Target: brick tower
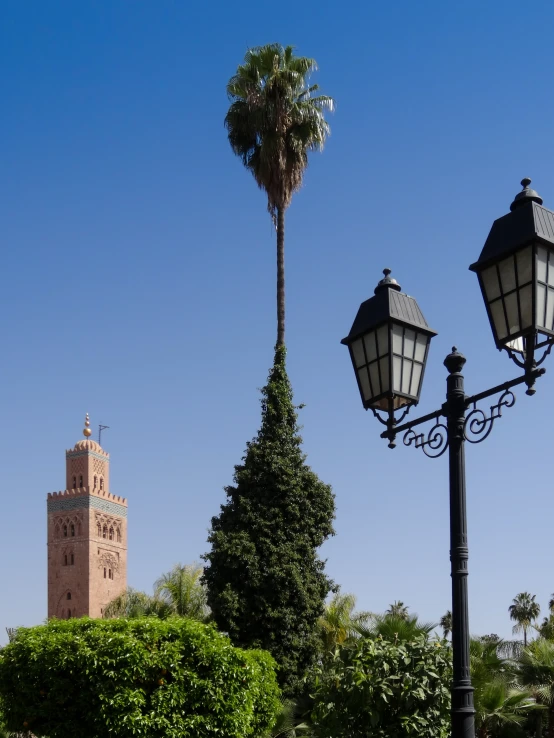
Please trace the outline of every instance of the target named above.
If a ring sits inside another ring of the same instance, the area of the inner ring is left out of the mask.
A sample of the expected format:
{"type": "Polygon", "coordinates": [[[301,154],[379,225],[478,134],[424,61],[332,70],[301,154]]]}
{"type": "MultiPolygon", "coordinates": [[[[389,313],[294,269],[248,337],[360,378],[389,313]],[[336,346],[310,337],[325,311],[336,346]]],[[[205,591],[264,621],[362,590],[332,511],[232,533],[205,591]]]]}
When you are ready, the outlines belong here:
{"type": "Polygon", "coordinates": [[[48,531],[48,617],[64,618],[88,616],[100,619],[106,605],[127,588],[127,500],[109,493],[109,455],[94,441],[90,439],[91,432],[89,418],[87,413],[84,432],[85,439],[77,442],[74,448],[66,451],[66,490],[59,492],[49,493],[47,499],[48,531]]]}

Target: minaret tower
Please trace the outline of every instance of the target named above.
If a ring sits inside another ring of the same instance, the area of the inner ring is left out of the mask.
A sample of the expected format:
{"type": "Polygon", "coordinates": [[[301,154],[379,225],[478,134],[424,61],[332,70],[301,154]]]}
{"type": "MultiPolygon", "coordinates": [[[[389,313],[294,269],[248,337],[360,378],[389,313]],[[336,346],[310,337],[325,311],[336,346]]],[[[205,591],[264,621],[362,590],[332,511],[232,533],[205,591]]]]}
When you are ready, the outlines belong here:
{"type": "Polygon", "coordinates": [[[95,618],[102,617],[105,606],[127,588],[127,500],[109,493],[109,455],[91,437],[90,421],[87,413],[83,432],[85,439],[77,442],[74,448],[66,451],[66,489],[60,492],[49,493],[47,499],[48,529],[48,617],[64,618],[88,616],[95,618]]]}

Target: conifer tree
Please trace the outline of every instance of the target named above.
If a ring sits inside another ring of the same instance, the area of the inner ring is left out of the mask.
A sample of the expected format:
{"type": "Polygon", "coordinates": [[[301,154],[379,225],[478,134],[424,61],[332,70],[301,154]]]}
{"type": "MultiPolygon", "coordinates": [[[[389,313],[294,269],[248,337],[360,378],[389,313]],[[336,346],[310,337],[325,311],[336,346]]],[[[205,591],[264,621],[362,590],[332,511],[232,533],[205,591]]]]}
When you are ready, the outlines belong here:
{"type": "Polygon", "coordinates": [[[324,561],[318,557],[317,550],[328,537],[333,535],[334,497],[330,486],[323,483],[305,462],[290,383],[285,366],[286,351],[284,346],[277,346],[267,385],[262,390],[262,424],[257,436],[249,443],[241,464],[235,467],[234,484],[225,488],[227,499],[219,515],[213,518],[209,539],[212,550],[203,557],[208,562],[203,576],[208,588],[208,602],[217,626],[229,635],[237,646],[268,649],[280,666],[279,679],[285,694],[291,696],[297,692],[299,681],[313,662],[318,650],[318,619],[323,614],[325,598],[333,586],[324,571],[324,561]]]}

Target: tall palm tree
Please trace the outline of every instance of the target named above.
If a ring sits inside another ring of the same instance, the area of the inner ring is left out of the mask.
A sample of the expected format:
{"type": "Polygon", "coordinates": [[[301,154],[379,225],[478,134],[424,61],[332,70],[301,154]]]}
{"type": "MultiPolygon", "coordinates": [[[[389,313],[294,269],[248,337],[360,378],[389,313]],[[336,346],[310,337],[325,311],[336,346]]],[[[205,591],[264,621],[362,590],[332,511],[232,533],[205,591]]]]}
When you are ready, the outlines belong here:
{"type": "Polygon", "coordinates": [[[224,122],[228,132],[228,138],[233,151],[252,174],[258,186],[267,193],[268,209],[277,231],[277,346],[285,345],[285,281],[284,262],[285,212],[291,202],[293,194],[300,189],[308,162],[308,153],[313,150],[321,150],[331,130],[324,116],[326,110],[333,111],[334,99],[321,95],[313,95],[319,90],[317,85],[308,85],[309,74],[317,69],[316,60],[309,58],[295,56],[291,46],[283,47],[278,44],[269,44],[247,50],[244,60],[228,83],[227,93],[231,103],[224,122]]]}
{"type": "Polygon", "coordinates": [[[390,605],[385,614],[399,617],[404,619],[408,619],[408,607],[401,601],[396,601],[390,605]]]}
{"type": "Polygon", "coordinates": [[[510,618],[516,622],[512,630],[513,633],[523,632],[524,638],[524,647],[527,647],[527,633],[532,624],[538,617],[540,613],[540,608],[539,604],[535,602],[536,595],[530,595],[527,591],[519,594],[513,599],[513,603],[509,607],[510,618]]]}
{"type": "Polygon", "coordinates": [[[324,654],[333,654],[336,648],[342,645],[350,639],[357,636],[359,632],[359,627],[365,625],[371,617],[371,613],[363,611],[355,612],[356,598],[351,594],[341,594],[337,592],[325,606],[324,614],[320,618],[318,624],[324,654]]]}
{"type": "Polygon", "coordinates": [[[203,567],[197,563],[190,565],[176,564],[171,571],[161,576],[154,584],[155,597],[164,602],[174,614],[203,621],[207,620],[209,616],[209,609],[207,603],[207,594],[205,586],[200,582],[203,572],[203,567]]]}
{"type": "Polygon", "coordinates": [[[439,622],[440,626],[443,630],[445,640],[452,631],[452,612],[448,609],[445,614],[441,618],[439,622]]]}

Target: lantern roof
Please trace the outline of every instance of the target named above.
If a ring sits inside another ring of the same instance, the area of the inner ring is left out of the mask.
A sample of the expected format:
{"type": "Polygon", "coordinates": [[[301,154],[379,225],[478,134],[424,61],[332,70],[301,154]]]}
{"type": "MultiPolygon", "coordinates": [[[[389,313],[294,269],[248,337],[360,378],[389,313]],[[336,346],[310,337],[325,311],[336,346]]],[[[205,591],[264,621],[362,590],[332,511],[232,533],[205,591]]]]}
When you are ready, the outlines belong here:
{"type": "Polygon", "coordinates": [[[390,321],[399,322],[431,336],[436,335],[436,331],[430,328],[419,306],[414,298],[402,292],[400,286],[396,280],[390,277],[391,270],[386,268],[383,272],[385,276],[378,284],[375,290],[375,295],[361,304],[349,334],[340,343],[347,345],[360,336],[377,327],[390,321]]]}
{"type": "Polygon", "coordinates": [[[482,267],[514,252],[536,239],[554,247],[554,212],[542,206],[542,199],[535,190],[529,188],[530,179],[526,178],[522,180],[523,190],[516,195],[510,207],[511,212],[495,220],[486,241],[478,260],[469,267],[471,271],[476,271],[482,267]]]}

